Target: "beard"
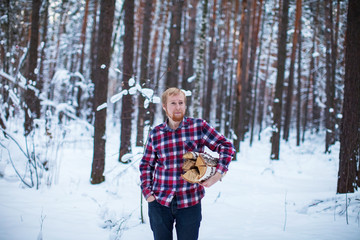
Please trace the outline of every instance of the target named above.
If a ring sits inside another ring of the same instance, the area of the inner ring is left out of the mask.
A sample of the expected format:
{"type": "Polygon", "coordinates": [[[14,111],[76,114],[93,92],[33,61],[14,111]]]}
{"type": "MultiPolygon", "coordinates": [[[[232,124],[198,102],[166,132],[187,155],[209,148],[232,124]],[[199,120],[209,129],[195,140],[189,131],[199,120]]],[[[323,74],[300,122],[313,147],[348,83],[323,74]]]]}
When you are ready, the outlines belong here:
{"type": "Polygon", "coordinates": [[[166,111],[167,116],[173,120],[173,121],[178,122],[182,121],[184,117],[184,113],[179,114],[181,115],[172,114],[172,115],[167,112],[169,111],[166,111]]]}

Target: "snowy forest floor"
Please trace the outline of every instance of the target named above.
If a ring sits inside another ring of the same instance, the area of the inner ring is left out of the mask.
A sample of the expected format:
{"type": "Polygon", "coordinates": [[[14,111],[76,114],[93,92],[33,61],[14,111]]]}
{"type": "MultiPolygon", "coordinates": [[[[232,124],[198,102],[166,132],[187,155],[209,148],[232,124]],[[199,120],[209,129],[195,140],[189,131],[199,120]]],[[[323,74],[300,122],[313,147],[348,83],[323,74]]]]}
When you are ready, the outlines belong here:
{"type": "MultiPolygon", "coordinates": [[[[297,148],[293,140],[287,143],[281,142],[280,161],[269,161],[271,146],[268,133],[264,133],[261,141],[255,141],[251,148],[247,140],[241,143],[241,150],[238,154],[238,160],[231,163],[229,171],[223,181],[206,190],[206,195],[202,202],[203,219],[200,230],[200,240],[277,239],[360,240],[360,193],[336,195],[336,191],[339,157],[339,143],[333,146],[331,154],[324,154],[324,137],[320,135],[309,135],[306,142],[297,148]]],[[[18,178],[10,162],[9,154],[4,147],[0,147],[0,238],[5,240],[42,239],[46,240],[119,239],[131,240],[135,239],[153,239],[147,216],[147,206],[145,202],[143,209],[145,223],[141,224],[140,190],[138,165],[141,157],[141,149],[135,149],[131,164],[122,164],[118,162],[119,137],[117,127],[108,127],[105,173],[106,181],[98,185],[90,185],[90,178],[92,159],[92,141],[90,132],[82,132],[83,127],[73,126],[67,128],[65,138],[54,147],[44,143],[38,145],[38,151],[55,151],[57,161],[50,164],[50,171],[43,173],[39,190],[26,188],[18,178]]],[[[11,158],[19,171],[26,172],[26,161],[15,144],[1,136],[0,141],[10,152],[11,158]]],[[[15,135],[21,143],[21,134],[15,135]]]]}

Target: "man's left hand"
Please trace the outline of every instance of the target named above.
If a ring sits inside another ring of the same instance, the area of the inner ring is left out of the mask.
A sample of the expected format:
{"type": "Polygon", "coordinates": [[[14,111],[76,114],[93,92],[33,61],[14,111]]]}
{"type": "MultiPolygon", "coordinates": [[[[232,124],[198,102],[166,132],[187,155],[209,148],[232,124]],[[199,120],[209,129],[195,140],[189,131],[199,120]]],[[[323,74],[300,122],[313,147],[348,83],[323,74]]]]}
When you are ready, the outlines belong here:
{"type": "Polygon", "coordinates": [[[222,174],[218,172],[216,172],[215,175],[214,175],[207,180],[202,183],[199,184],[201,185],[208,188],[215,184],[217,182],[222,178],[222,174]]]}

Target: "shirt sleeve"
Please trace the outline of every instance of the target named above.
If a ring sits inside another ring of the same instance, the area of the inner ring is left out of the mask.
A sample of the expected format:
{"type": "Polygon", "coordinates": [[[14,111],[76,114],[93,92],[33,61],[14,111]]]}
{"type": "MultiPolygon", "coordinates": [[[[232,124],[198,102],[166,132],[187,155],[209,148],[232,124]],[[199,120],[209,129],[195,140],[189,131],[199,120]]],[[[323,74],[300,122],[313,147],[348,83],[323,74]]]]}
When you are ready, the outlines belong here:
{"type": "Polygon", "coordinates": [[[143,195],[146,199],[149,197],[153,194],[152,188],[153,184],[153,176],[155,167],[156,159],[156,153],[154,150],[151,137],[149,137],[147,145],[146,145],[144,154],[140,162],[139,169],[140,169],[140,173],[141,187],[143,195]]]}
{"type": "Polygon", "coordinates": [[[228,167],[235,153],[235,150],[232,143],[217,131],[205,121],[203,121],[202,126],[202,131],[204,143],[209,149],[219,154],[219,162],[217,166],[217,172],[221,173],[222,174],[226,173],[228,171],[228,167]]]}

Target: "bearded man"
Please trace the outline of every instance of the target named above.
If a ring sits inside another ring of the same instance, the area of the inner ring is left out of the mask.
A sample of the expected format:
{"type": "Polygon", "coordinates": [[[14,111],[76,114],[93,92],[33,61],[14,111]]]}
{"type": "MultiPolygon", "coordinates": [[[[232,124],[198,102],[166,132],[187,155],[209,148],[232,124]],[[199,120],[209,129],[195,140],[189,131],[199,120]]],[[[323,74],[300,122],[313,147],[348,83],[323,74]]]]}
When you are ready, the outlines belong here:
{"type": "Polygon", "coordinates": [[[235,152],[235,150],[231,142],[218,132],[204,120],[200,119],[185,117],[186,105],[186,97],[183,91],[177,88],[169,88],[162,94],[162,106],[167,116],[167,120],[163,123],[153,128],[150,132],[144,154],[139,167],[142,193],[148,203],[148,211],[151,227],[155,240],[169,240],[173,239],[173,226],[175,222],[177,240],[194,240],[198,239],[200,223],[202,218],[201,211],[201,199],[205,196],[205,191],[204,187],[209,187],[219,181],[228,170],[228,166],[235,152]],[[191,183],[184,180],[181,176],[183,172],[182,167],[184,163],[183,155],[188,152],[204,152],[205,146],[211,150],[219,154],[218,163],[216,167],[216,172],[212,177],[201,183],[191,183]]]}

